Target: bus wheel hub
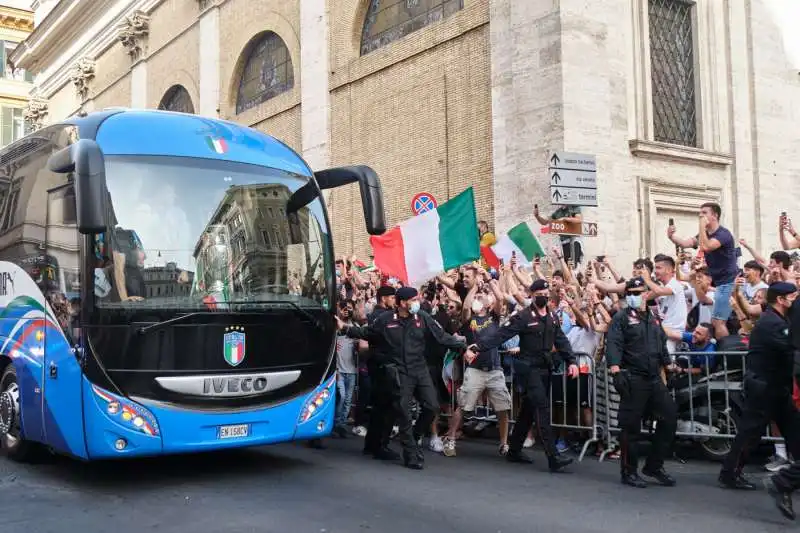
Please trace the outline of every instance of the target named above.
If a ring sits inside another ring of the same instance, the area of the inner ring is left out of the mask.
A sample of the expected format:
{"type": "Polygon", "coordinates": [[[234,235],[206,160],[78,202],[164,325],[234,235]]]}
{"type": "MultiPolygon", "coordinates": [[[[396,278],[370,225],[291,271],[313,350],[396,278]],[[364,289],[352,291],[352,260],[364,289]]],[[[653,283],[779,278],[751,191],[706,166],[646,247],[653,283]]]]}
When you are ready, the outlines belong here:
{"type": "Polygon", "coordinates": [[[18,390],[14,384],[13,388],[0,393],[0,435],[4,435],[8,434],[15,423],[19,407],[18,400],[18,390]]]}

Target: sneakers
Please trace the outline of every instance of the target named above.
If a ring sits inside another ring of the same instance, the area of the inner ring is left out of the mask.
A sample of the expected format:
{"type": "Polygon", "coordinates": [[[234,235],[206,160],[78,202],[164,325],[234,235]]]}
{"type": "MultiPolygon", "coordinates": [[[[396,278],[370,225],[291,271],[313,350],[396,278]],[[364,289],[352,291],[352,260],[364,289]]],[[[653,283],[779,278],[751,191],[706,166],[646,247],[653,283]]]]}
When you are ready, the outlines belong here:
{"type": "Polygon", "coordinates": [[[362,437],[362,438],[366,436],[367,432],[366,428],[362,426],[357,426],[352,429],[352,433],[357,436],[362,437]]]}
{"type": "Polygon", "coordinates": [[[443,442],[443,452],[445,456],[450,457],[456,457],[456,441],[450,438],[445,438],[443,442]]]}
{"type": "Polygon", "coordinates": [[[444,451],[444,447],[443,442],[441,438],[437,436],[431,438],[429,442],[429,446],[430,450],[436,453],[441,453],[444,451]]]}
{"type": "Polygon", "coordinates": [[[778,456],[772,456],[769,461],[765,466],[765,469],[771,472],[775,473],[789,466],[789,462],[787,458],[785,458],[778,456]]]}
{"type": "Polygon", "coordinates": [[[534,443],[534,441],[532,438],[528,437],[527,436],[524,442],[523,447],[524,448],[529,448],[533,447],[534,443]]]}
{"type": "Polygon", "coordinates": [[[501,444],[499,447],[498,452],[500,456],[504,457],[508,455],[510,448],[508,444],[501,444]]]}

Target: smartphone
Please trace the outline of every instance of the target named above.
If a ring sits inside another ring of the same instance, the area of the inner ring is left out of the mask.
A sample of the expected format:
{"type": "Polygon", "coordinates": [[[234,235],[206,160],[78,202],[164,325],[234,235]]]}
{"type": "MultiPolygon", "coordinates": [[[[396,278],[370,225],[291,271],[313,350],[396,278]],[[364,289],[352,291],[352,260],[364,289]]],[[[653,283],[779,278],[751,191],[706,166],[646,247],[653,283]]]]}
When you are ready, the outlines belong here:
{"type": "Polygon", "coordinates": [[[600,255],[596,257],[596,261],[600,263],[602,263],[605,259],[606,256],[604,255],[600,255]]]}
{"type": "Polygon", "coordinates": [[[670,226],[674,226],[675,225],[674,220],[674,218],[669,218],[669,224],[670,226]]]}
{"type": "Polygon", "coordinates": [[[781,217],[785,218],[787,215],[788,214],[784,211],[782,212],[781,213],[781,217]]]}

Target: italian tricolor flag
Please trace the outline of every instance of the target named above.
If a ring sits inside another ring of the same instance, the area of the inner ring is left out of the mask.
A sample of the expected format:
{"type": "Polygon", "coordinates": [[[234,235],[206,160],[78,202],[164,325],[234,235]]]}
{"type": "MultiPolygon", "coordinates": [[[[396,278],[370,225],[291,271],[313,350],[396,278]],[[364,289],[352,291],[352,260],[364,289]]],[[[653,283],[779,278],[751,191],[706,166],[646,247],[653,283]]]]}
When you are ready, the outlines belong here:
{"type": "Polygon", "coordinates": [[[397,277],[410,286],[417,286],[445,271],[476,260],[480,257],[480,249],[473,189],[469,188],[457,196],[434,209],[405,221],[380,236],[372,236],[370,240],[373,248],[375,265],[383,274],[397,277]]]}
{"type": "Polygon", "coordinates": [[[223,154],[228,151],[228,147],[227,143],[224,139],[220,138],[216,138],[209,136],[206,138],[206,142],[209,148],[219,154],[223,154]]]}
{"type": "Polygon", "coordinates": [[[495,245],[481,248],[481,253],[487,265],[496,269],[500,267],[501,261],[505,264],[509,264],[513,253],[516,257],[517,263],[521,265],[526,265],[531,263],[535,257],[544,257],[544,250],[527,222],[523,222],[510,229],[506,234],[501,236],[495,245]]]}

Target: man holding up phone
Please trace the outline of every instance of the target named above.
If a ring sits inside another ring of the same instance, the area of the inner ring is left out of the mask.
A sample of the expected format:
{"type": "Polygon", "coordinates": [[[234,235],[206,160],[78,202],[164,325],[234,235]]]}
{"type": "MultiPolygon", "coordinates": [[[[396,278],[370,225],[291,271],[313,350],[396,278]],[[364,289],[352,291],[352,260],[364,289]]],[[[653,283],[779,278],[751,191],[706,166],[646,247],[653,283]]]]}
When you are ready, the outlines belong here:
{"type": "Polygon", "coordinates": [[[698,248],[698,255],[703,252],[708,272],[716,289],[712,314],[712,322],[714,326],[716,339],[720,339],[729,335],[726,324],[732,310],[730,298],[735,288],[735,281],[738,271],[737,260],[738,256],[734,237],[728,229],[720,225],[721,209],[717,203],[708,202],[701,206],[698,218],[699,224],[699,231],[696,237],[682,238],[676,235],[676,229],[674,225],[670,225],[667,232],[668,238],[677,245],[686,248],[698,248]]]}

